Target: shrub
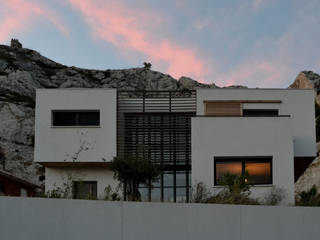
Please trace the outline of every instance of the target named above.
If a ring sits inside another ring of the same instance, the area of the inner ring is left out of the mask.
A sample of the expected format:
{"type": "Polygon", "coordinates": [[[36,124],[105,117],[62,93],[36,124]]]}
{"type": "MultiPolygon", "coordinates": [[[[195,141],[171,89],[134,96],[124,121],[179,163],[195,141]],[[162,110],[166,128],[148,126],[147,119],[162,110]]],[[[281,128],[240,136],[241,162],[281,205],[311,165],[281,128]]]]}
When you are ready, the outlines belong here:
{"type": "Polygon", "coordinates": [[[193,187],[192,188],[192,198],[191,202],[196,203],[205,203],[210,196],[211,195],[210,191],[205,185],[203,182],[199,182],[193,187]]]}
{"type": "Polygon", "coordinates": [[[267,205],[277,205],[282,201],[285,196],[284,192],[282,188],[272,187],[271,191],[268,193],[267,193],[262,202],[262,204],[267,205]]]}
{"type": "Polygon", "coordinates": [[[223,190],[207,199],[206,201],[207,203],[226,204],[231,204],[254,205],[258,205],[260,204],[258,200],[250,197],[251,192],[250,191],[250,186],[247,182],[248,175],[247,172],[244,176],[234,175],[235,174],[226,173],[219,182],[220,184],[224,186],[223,190]]]}
{"type": "Polygon", "coordinates": [[[317,189],[315,185],[313,185],[311,189],[307,191],[302,191],[302,192],[298,194],[296,201],[296,205],[301,206],[320,206],[320,194],[317,193],[317,189]]]}
{"type": "Polygon", "coordinates": [[[109,185],[105,188],[104,192],[105,190],[105,196],[103,200],[110,201],[120,201],[121,199],[121,197],[119,193],[118,192],[119,188],[117,188],[114,192],[111,186],[109,185]]]}

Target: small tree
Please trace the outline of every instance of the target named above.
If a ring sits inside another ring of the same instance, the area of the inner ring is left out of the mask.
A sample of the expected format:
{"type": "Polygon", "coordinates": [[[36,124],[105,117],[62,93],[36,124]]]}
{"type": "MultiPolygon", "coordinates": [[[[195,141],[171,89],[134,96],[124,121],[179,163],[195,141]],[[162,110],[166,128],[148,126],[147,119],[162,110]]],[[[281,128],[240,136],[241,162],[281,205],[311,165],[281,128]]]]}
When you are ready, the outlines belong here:
{"type": "Polygon", "coordinates": [[[144,68],[147,69],[151,69],[152,65],[152,64],[148,62],[144,62],[143,65],[144,63],[144,68]]]}
{"type": "Polygon", "coordinates": [[[129,201],[141,201],[141,196],[139,190],[139,185],[144,184],[148,186],[152,186],[152,181],[158,180],[160,173],[160,168],[155,164],[150,161],[146,158],[142,157],[129,157],[127,158],[115,157],[111,164],[111,168],[114,172],[114,178],[118,180],[123,186],[125,191],[126,197],[127,195],[129,201]]]}

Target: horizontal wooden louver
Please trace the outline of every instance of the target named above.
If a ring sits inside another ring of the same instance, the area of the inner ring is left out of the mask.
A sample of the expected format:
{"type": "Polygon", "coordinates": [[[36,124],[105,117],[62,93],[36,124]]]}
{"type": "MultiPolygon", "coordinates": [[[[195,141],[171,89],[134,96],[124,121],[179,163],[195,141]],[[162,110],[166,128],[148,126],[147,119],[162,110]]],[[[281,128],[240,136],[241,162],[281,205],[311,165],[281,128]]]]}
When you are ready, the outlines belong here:
{"type": "Polygon", "coordinates": [[[239,102],[206,102],[205,105],[205,115],[216,116],[241,116],[241,103],[239,102]]]}

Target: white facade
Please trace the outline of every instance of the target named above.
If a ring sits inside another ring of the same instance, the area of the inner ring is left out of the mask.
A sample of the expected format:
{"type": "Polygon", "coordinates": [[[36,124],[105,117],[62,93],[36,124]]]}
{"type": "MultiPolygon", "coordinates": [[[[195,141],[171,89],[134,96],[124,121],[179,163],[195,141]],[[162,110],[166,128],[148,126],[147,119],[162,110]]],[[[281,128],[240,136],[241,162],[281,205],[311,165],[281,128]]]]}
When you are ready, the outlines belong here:
{"type": "Polygon", "coordinates": [[[314,100],[315,94],[313,89],[197,89],[197,115],[204,115],[204,105],[203,101],[214,100],[225,101],[234,100],[279,100],[282,102],[273,104],[267,103],[250,103],[244,104],[243,109],[255,108],[258,109],[279,109],[279,115],[290,115],[292,118],[292,123],[294,143],[294,156],[297,157],[316,156],[315,135],[315,123],[314,100]]]}
{"type": "Polygon", "coordinates": [[[79,150],[81,146],[89,148],[82,152],[78,155],[77,162],[100,162],[112,160],[116,155],[116,89],[38,89],[36,97],[35,142],[35,162],[72,162],[72,159],[79,150]],[[100,126],[89,126],[85,127],[71,126],[52,126],[52,110],[98,110],[100,113],[100,126]]]}
{"type": "MultiPolygon", "coordinates": [[[[202,182],[214,192],[220,191],[221,187],[216,183],[215,168],[215,159],[222,158],[245,158],[266,157],[270,159],[271,179],[267,184],[255,184],[251,190],[254,197],[262,198],[273,187],[278,187],[284,190],[286,197],[283,203],[290,204],[294,202],[294,158],[316,157],[315,135],[314,90],[262,89],[197,89],[196,98],[145,99],[134,97],[125,98],[119,105],[116,89],[38,89],[36,99],[35,156],[35,161],[43,164],[46,168],[45,189],[49,191],[58,187],[62,187],[71,176],[73,181],[96,182],[97,198],[103,198],[105,194],[105,189],[109,184],[114,190],[118,184],[114,179],[108,164],[117,154],[117,107],[124,109],[130,114],[137,112],[139,117],[145,112],[155,114],[159,111],[162,116],[170,114],[165,104],[177,103],[177,107],[168,109],[176,109],[176,114],[190,114],[183,121],[191,120],[191,139],[187,139],[187,133],[180,140],[190,144],[191,154],[187,152],[181,155],[191,159],[191,176],[187,169],[179,178],[188,183],[191,177],[191,184],[187,183],[186,188],[202,182]],[[207,116],[205,110],[205,101],[228,102],[241,102],[241,112],[249,109],[262,110],[278,110],[278,114],[274,116],[213,116],[207,116]],[[58,111],[93,111],[99,111],[99,125],[91,126],[57,126],[53,124],[53,112],[58,111]],[[190,104],[184,110],[184,104],[190,104]],[[69,164],[76,163],[76,167],[69,164]]],[[[152,129],[147,142],[158,140],[163,134],[152,129]]],[[[168,172],[174,170],[167,170],[163,182],[171,181],[176,183],[168,172]]],[[[153,152],[154,156],[172,156],[168,147],[164,154],[153,152]]],[[[166,133],[165,138],[174,136],[173,141],[177,133],[166,133]]],[[[157,115],[148,115],[147,119],[138,123],[151,121],[151,117],[157,115]]],[[[153,125],[167,120],[155,119],[153,125]]],[[[187,191],[178,186],[175,192],[187,191]]],[[[141,132],[133,136],[136,140],[141,136],[141,132]]],[[[152,191],[160,193],[160,189],[152,189],[152,191]]],[[[165,187],[164,191],[174,191],[165,187]]],[[[120,135],[125,131],[121,128],[120,135]]],[[[122,111],[121,118],[125,116],[122,111]]],[[[124,136],[118,139],[124,140],[124,136]]]]}
{"type": "Polygon", "coordinates": [[[113,174],[106,163],[110,162],[116,155],[117,150],[116,131],[116,98],[116,89],[38,89],[36,97],[35,141],[35,161],[39,162],[45,166],[45,192],[61,187],[70,180],[70,176],[72,176],[72,181],[97,181],[97,197],[103,198],[105,193],[104,189],[109,185],[116,189],[117,183],[113,178],[113,174]],[[97,110],[100,114],[100,126],[53,126],[52,112],[57,110],[61,111],[74,111],[97,110]],[[76,164],[82,163],[83,165],[74,169],[67,165],[70,161],[76,164]],[[98,169],[96,164],[100,164],[98,169]]]}
{"type": "Polygon", "coordinates": [[[245,158],[252,157],[260,157],[269,156],[272,160],[272,168],[271,172],[272,180],[270,184],[254,185],[251,190],[254,197],[263,198],[273,186],[283,189],[286,197],[283,203],[289,204],[294,203],[294,157],[308,156],[312,157],[316,156],[315,137],[314,98],[314,90],[244,89],[197,89],[197,117],[192,118],[192,180],[193,184],[202,182],[214,192],[220,191],[222,187],[215,185],[214,165],[215,157],[241,157],[245,158]],[[247,109],[279,109],[279,116],[257,117],[249,116],[251,117],[237,116],[230,117],[216,116],[205,116],[204,101],[243,101],[242,110],[247,109]],[[276,103],[269,103],[274,100],[280,100],[276,103]]]}

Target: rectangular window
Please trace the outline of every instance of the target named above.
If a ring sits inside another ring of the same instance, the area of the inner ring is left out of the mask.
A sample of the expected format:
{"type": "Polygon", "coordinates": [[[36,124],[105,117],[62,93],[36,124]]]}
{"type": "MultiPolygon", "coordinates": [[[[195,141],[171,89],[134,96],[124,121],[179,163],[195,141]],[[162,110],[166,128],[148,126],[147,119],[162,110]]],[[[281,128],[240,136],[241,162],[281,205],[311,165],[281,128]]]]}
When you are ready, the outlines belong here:
{"type": "Polygon", "coordinates": [[[100,111],[98,110],[78,110],[80,111],[74,110],[53,110],[52,113],[52,126],[99,126],[100,124],[100,111]]]}
{"type": "Polygon", "coordinates": [[[214,160],[215,185],[220,185],[219,183],[224,175],[228,173],[238,175],[244,176],[246,172],[248,175],[248,184],[256,185],[263,184],[272,184],[272,157],[215,157],[214,160]]]}
{"type": "Polygon", "coordinates": [[[252,116],[254,117],[259,116],[276,116],[280,115],[278,113],[278,109],[243,109],[243,116],[252,116]]]}
{"type": "Polygon", "coordinates": [[[97,182],[95,181],[74,181],[73,184],[73,198],[76,199],[97,199],[97,182]]]}

